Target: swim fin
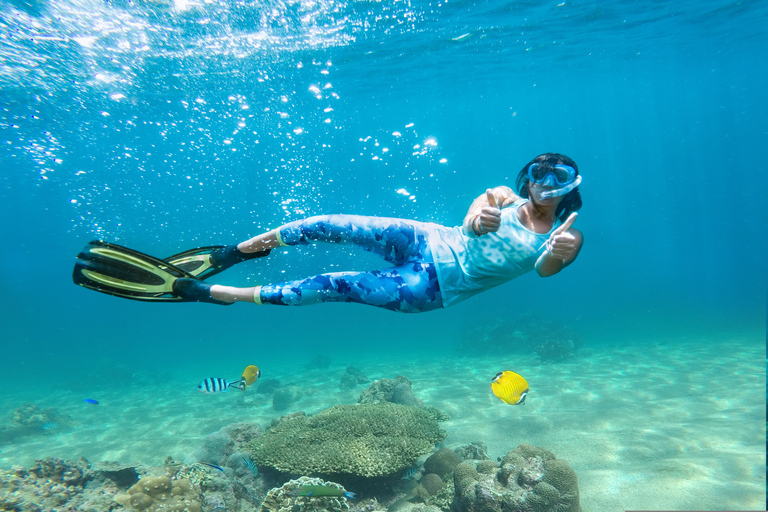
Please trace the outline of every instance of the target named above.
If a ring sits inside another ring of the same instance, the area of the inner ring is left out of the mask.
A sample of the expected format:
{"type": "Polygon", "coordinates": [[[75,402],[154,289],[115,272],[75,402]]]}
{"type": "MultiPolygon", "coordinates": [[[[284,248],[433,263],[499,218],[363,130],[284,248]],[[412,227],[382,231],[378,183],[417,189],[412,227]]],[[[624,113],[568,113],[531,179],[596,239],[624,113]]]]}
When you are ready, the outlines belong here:
{"type": "Polygon", "coordinates": [[[202,247],[188,250],[166,258],[164,260],[198,278],[204,280],[225,270],[238,263],[251,259],[267,256],[271,250],[266,250],[254,253],[243,253],[238,250],[236,245],[223,246],[219,245],[202,247]]]}
{"type": "Polygon", "coordinates": [[[162,260],[122,246],[97,240],[93,240],[77,256],[73,274],[73,280],[75,284],[103,293],[134,300],[160,302],[185,302],[199,300],[185,297],[174,291],[174,283],[181,278],[197,280],[193,275],[180,268],[162,260]]]}
{"type": "Polygon", "coordinates": [[[209,246],[192,249],[164,258],[165,261],[185,271],[193,276],[204,280],[226,269],[219,266],[212,260],[211,253],[224,248],[227,246],[220,245],[218,246],[209,246]]]}

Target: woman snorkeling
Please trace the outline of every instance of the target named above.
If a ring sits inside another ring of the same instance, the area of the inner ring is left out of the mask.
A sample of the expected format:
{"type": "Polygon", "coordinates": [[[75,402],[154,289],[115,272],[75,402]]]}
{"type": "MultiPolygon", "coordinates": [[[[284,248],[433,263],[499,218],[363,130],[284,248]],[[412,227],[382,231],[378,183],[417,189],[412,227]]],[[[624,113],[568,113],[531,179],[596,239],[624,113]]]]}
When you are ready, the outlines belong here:
{"type": "Polygon", "coordinates": [[[391,218],[350,215],[322,215],[295,221],[235,245],[195,249],[161,260],[112,244],[93,242],[79,255],[74,277],[76,283],[102,292],[140,300],[191,301],[230,304],[237,302],[298,306],[327,302],[354,302],[406,313],[425,312],[454,305],[480,292],[502,284],[535,269],[541,277],[550,277],[575,261],[583,242],[582,233],[571,227],[582,204],[578,187],[581,181],[576,163],[565,155],[547,153],[538,156],[523,167],[516,179],[517,195],[506,185],[490,189],[472,203],[461,227],[450,228],[438,224],[391,218]],[[244,260],[267,256],[273,248],[313,243],[322,242],[354,245],[380,256],[393,266],[378,270],[325,273],[299,280],[244,288],[210,284],[202,281],[244,260]],[[142,271],[162,275],[153,277],[151,286],[133,276],[129,278],[125,266],[141,263],[142,271]]]}

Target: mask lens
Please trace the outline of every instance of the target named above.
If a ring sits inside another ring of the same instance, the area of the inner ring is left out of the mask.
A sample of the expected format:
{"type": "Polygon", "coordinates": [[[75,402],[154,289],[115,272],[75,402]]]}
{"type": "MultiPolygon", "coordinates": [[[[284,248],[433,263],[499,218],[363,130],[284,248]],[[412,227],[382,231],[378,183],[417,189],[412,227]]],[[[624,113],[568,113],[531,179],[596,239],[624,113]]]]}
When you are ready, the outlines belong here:
{"type": "Polygon", "coordinates": [[[559,165],[554,168],[554,173],[556,182],[561,185],[564,185],[571,182],[574,178],[575,172],[571,167],[561,166],[559,165]]]}
{"type": "Polygon", "coordinates": [[[575,179],[576,175],[575,169],[569,166],[561,164],[554,167],[543,166],[535,163],[528,168],[529,179],[535,183],[544,183],[548,181],[552,181],[553,177],[557,185],[561,186],[571,183],[575,179]],[[550,175],[552,178],[546,178],[550,175]]]}

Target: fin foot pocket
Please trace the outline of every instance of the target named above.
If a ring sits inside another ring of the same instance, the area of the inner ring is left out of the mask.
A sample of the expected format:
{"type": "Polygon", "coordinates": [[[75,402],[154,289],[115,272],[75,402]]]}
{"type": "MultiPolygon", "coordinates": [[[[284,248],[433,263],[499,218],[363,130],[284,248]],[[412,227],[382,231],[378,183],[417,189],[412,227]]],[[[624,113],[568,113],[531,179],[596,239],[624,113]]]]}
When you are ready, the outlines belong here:
{"type": "Polygon", "coordinates": [[[237,249],[236,245],[223,246],[219,245],[191,249],[164,259],[173,265],[182,269],[197,278],[204,280],[225,270],[238,263],[251,259],[267,256],[270,250],[253,253],[243,253],[237,249]]]}
{"type": "Polygon", "coordinates": [[[179,278],[173,284],[173,291],[185,301],[192,302],[205,302],[222,305],[230,305],[234,303],[217,300],[211,297],[210,290],[212,285],[206,283],[196,278],[179,278]]]}

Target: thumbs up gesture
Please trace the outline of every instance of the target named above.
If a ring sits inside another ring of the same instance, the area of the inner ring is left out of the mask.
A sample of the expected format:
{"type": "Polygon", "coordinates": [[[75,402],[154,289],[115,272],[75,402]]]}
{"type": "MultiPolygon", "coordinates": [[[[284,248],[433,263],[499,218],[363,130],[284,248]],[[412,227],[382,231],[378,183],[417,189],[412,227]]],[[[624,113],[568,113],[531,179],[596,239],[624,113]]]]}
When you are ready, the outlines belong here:
{"type": "Polygon", "coordinates": [[[545,243],[548,253],[554,257],[565,261],[571,258],[574,254],[576,250],[576,240],[574,236],[566,231],[573,225],[578,215],[575,211],[568,217],[564,223],[553,232],[545,243]]]}
{"type": "Polygon", "coordinates": [[[492,189],[486,189],[486,197],[488,202],[488,206],[483,206],[475,221],[475,231],[480,234],[484,234],[498,231],[501,224],[501,210],[492,189]]]}

